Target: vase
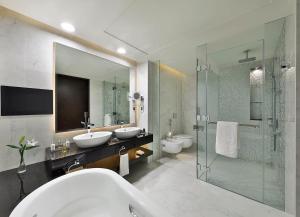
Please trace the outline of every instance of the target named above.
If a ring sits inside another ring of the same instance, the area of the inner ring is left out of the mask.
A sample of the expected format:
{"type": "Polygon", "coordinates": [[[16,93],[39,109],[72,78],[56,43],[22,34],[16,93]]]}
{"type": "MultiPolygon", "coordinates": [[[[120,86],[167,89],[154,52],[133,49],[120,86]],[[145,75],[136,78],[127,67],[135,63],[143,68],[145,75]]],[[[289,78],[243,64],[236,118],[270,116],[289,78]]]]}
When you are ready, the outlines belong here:
{"type": "Polygon", "coordinates": [[[22,174],[26,172],[26,167],[25,163],[24,158],[25,157],[21,156],[20,162],[17,172],[18,174],[22,174]]]}

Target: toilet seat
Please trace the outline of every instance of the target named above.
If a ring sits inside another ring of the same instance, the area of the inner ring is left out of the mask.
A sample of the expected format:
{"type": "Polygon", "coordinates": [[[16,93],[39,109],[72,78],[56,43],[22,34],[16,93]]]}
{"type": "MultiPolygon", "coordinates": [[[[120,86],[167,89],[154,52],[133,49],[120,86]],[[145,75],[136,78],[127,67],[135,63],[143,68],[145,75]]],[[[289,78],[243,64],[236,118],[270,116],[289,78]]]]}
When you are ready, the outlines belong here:
{"type": "Polygon", "coordinates": [[[180,152],[181,152],[183,146],[183,142],[178,140],[161,140],[162,150],[165,152],[172,154],[176,154],[180,152]]]}
{"type": "Polygon", "coordinates": [[[192,139],[193,137],[189,135],[185,134],[180,134],[173,136],[173,138],[172,139],[183,142],[183,144],[182,148],[188,148],[192,146],[192,139]]]}

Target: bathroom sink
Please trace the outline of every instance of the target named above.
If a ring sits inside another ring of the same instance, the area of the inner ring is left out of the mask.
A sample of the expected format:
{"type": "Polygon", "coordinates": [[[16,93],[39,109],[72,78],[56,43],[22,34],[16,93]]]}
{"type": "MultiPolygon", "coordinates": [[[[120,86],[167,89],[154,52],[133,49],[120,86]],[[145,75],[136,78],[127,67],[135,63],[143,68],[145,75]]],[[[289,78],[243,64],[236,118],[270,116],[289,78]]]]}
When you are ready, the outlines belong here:
{"type": "Polygon", "coordinates": [[[107,142],[110,138],[112,134],[112,132],[107,131],[104,131],[100,132],[95,132],[83,134],[73,137],[73,141],[75,142],[78,147],[83,148],[95,147],[96,146],[101,145],[107,142]]]}
{"type": "Polygon", "coordinates": [[[140,128],[136,127],[123,127],[125,128],[120,128],[115,130],[114,132],[116,133],[117,138],[121,139],[125,139],[134,137],[140,133],[140,128]]]}

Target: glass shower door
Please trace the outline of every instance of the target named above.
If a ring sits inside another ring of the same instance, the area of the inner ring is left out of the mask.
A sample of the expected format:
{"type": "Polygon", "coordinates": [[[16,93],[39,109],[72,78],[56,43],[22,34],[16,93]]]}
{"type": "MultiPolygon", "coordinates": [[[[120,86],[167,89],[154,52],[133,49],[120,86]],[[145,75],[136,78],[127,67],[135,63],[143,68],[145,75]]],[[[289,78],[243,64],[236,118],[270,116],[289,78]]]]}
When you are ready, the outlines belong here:
{"type": "Polygon", "coordinates": [[[263,63],[263,41],[256,41],[251,43],[224,50],[213,52],[208,52],[209,48],[205,45],[198,47],[197,84],[197,122],[198,150],[198,160],[197,170],[199,179],[244,196],[258,201],[263,202],[264,154],[263,123],[262,115],[263,109],[263,92],[262,83],[264,78],[263,63]],[[220,121],[238,123],[238,140],[237,147],[238,157],[233,158],[228,156],[216,153],[216,145],[217,123],[220,121]],[[252,54],[257,59],[250,61],[250,54],[248,59],[244,62],[245,57],[244,52],[250,49],[256,50],[252,54]],[[257,85],[252,87],[251,73],[255,73],[259,78],[253,82],[257,85]]]}
{"type": "Polygon", "coordinates": [[[208,166],[207,159],[207,123],[208,125],[207,116],[207,105],[206,107],[207,97],[206,95],[207,91],[207,81],[206,83],[207,77],[207,68],[203,67],[207,65],[204,64],[200,65],[200,61],[198,58],[197,63],[197,74],[196,78],[197,86],[197,91],[196,98],[197,96],[196,120],[196,124],[194,128],[197,132],[196,137],[197,135],[197,178],[203,180],[203,181],[207,181],[207,168],[208,170],[207,164],[208,166]]]}

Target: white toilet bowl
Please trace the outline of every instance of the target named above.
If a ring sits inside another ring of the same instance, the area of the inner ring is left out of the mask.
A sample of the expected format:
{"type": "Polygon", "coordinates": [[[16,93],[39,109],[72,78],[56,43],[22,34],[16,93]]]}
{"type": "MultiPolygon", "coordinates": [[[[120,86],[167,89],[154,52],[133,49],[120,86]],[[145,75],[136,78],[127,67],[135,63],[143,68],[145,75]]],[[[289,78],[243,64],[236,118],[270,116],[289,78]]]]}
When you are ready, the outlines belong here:
{"type": "Polygon", "coordinates": [[[173,135],[172,139],[178,141],[182,142],[183,144],[182,148],[189,148],[191,147],[193,142],[192,141],[192,136],[184,134],[179,134],[174,136],[173,135]]]}
{"type": "Polygon", "coordinates": [[[181,152],[183,144],[183,142],[178,140],[161,140],[162,150],[165,152],[172,154],[176,154],[181,152]]]}

